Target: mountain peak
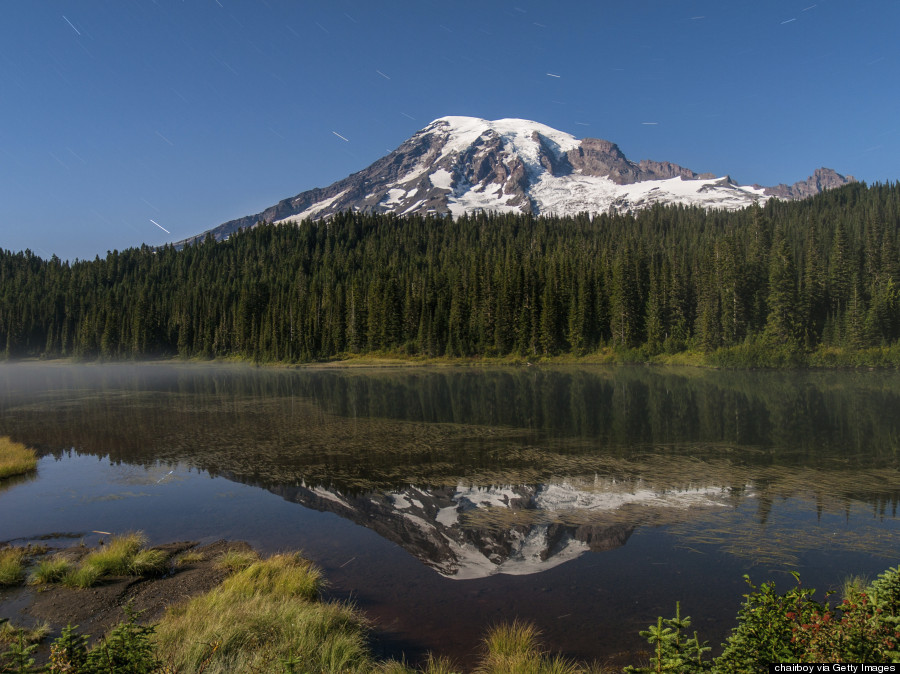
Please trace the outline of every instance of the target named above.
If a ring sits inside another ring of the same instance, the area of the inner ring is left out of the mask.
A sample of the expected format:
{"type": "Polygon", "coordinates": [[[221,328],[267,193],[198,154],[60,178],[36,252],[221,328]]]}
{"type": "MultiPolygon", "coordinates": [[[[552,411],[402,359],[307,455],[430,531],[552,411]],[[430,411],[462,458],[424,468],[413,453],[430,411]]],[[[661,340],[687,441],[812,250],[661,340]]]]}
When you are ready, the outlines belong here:
{"type": "Polygon", "coordinates": [[[365,169],[327,187],[309,190],[284,200],[262,212],[226,223],[210,231],[219,239],[240,228],[251,227],[259,221],[282,222],[326,218],[340,211],[411,213],[460,216],[479,211],[507,212],[562,216],[633,211],[659,204],[680,204],[732,210],[772,198],[799,199],[855,180],[828,169],[819,169],[805,181],[772,187],[741,186],[727,176],[699,173],[667,161],[630,161],[614,142],[595,138],[582,139],[531,120],[511,118],[492,120],[463,116],[444,116],[433,121],[394,150],[365,169]]]}

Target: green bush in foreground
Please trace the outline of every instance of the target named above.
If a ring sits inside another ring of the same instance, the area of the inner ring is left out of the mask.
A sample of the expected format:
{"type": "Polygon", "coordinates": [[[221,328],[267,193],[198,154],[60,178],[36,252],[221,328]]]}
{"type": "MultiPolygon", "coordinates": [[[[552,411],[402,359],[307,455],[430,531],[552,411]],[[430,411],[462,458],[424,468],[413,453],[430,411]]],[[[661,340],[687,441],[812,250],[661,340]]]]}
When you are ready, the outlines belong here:
{"type": "Polygon", "coordinates": [[[670,671],[690,674],[709,670],[726,674],[767,672],[769,663],[861,662],[872,663],[900,663],[900,566],[884,571],[872,584],[864,586],[857,582],[846,584],[844,600],[836,606],[814,600],[815,589],[803,587],[796,573],[797,586],[782,594],[777,593],[772,582],[755,587],[745,575],[751,589],[738,613],[736,626],[726,641],[722,655],[712,660],[703,660],[702,651],[707,650],[694,634],[692,639],[684,639],[681,633],[689,624],[690,618],[658,619],[657,625],[641,633],[655,649],[649,666],[640,668],[628,667],[627,671],[644,673],[670,671]]]}
{"type": "MultiPolygon", "coordinates": [[[[376,662],[366,645],[368,625],[359,613],[348,606],[320,601],[321,574],[311,563],[296,555],[279,555],[255,562],[236,572],[214,590],[173,609],[155,626],[138,626],[134,612],[91,650],[86,639],[69,626],[52,645],[48,670],[35,668],[33,654],[35,642],[44,636],[3,625],[0,636],[0,671],[96,674],[103,672],[132,672],[136,674],[187,672],[288,672],[412,674],[415,670],[395,661],[376,662]]],[[[766,672],[770,662],[900,662],[900,567],[889,569],[869,584],[857,579],[845,584],[843,601],[835,606],[814,599],[814,591],[800,584],[780,595],[771,583],[751,587],[720,657],[708,659],[709,648],[694,632],[687,634],[692,619],[682,616],[677,605],[675,618],[662,618],[641,633],[651,646],[650,660],[645,666],[624,668],[630,674],[713,672],[727,674],[766,672]]],[[[518,622],[493,627],[484,640],[484,652],[475,674],[600,674],[600,667],[582,665],[542,651],[535,626],[518,622]]],[[[420,673],[449,674],[462,671],[445,658],[430,658],[420,673]]]]}

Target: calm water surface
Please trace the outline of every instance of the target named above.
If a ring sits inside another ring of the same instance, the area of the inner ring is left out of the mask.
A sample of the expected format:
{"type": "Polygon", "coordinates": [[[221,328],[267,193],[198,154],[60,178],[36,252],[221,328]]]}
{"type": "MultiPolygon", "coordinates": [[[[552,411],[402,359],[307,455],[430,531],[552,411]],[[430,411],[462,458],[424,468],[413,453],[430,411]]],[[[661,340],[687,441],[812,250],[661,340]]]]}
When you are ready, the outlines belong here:
{"type": "Polygon", "coordinates": [[[899,561],[900,533],[896,509],[900,486],[900,375],[894,373],[802,372],[743,373],[634,367],[368,370],[274,370],[212,365],[62,365],[44,363],[0,365],[0,433],[37,448],[42,457],[35,477],[0,486],[0,541],[24,542],[49,533],[71,533],[92,543],[98,531],[143,530],[152,541],[241,539],[266,552],[298,548],[325,569],[333,598],[350,598],[376,621],[381,651],[414,659],[431,650],[469,663],[487,625],[519,617],[536,623],[554,648],[579,659],[618,659],[645,646],[636,633],[680,601],[702,637],[717,645],[727,634],[745,588],[741,574],[787,583],[794,569],[814,588],[836,588],[848,574],[876,574],[899,561]]]}

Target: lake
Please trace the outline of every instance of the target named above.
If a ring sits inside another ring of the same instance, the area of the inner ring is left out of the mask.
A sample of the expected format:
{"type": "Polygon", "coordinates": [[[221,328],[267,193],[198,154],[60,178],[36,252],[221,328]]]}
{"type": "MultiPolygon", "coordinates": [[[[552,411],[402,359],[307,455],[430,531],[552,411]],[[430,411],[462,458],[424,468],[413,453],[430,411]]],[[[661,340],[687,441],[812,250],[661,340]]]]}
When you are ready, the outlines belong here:
{"type": "Polygon", "coordinates": [[[899,561],[900,374],[892,372],[740,372],[639,367],[436,367],[404,369],[268,368],[211,364],[75,365],[50,363],[0,364],[0,433],[36,448],[41,458],[36,475],[0,485],[0,540],[21,544],[52,533],[56,544],[97,541],[101,531],[143,530],[152,541],[243,539],[264,553],[297,548],[324,569],[330,598],[351,600],[375,621],[379,653],[416,659],[429,650],[471,663],[487,626],[518,617],[538,624],[549,647],[572,657],[623,662],[646,646],[637,632],[680,605],[702,637],[716,646],[726,637],[745,590],[744,573],[756,583],[772,579],[787,589],[794,569],[819,590],[837,589],[848,575],[874,575],[899,561]]]}

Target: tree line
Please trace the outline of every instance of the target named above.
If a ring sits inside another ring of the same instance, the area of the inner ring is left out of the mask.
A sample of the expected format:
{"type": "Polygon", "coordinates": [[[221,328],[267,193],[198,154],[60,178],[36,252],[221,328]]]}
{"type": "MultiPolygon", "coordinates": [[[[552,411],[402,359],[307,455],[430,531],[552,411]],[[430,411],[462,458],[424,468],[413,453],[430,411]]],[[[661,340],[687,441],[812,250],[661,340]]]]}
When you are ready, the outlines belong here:
{"type": "Polygon", "coordinates": [[[239,357],[263,361],[306,362],[354,353],[388,352],[437,356],[478,356],[586,354],[606,346],[652,354],[697,350],[708,352],[752,342],[794,352],[832,346],[853,349],[895,344],[900,336],[900,183],[848,185],[800,202],[771,201],[733,213],[680,206],[657,206],[637,213],[563,217],[479,213],[458,218],[341,212],[328,220],[277,226],[263,222],[219,242],[210,239],[184,248],[134,248],[86,261],[44,260],[30,252],[0,251],[0,352],[9,357],[135,358],[165,356],[216,358],[239,357]]]}

